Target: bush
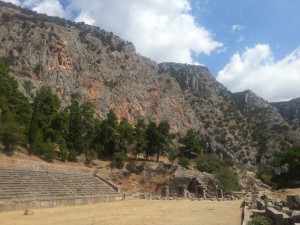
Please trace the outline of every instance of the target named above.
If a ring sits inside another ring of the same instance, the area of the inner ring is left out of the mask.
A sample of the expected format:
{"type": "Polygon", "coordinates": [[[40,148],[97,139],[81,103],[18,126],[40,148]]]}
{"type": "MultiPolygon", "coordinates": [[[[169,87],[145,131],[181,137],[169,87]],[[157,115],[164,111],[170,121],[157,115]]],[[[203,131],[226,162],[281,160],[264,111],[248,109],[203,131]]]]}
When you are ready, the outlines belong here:
{"type": "Polygon", "coordinates": [[[132,162],[128,162],[130,163],[126,164],[126,169],[132,173],[135,173],[136,171],[136,165],[132,162]]]}
{"type": "Polygon", "coordinates": [[[258,170],[258,172],[256,174],[257,177],[264,183],[271,186],[273,185],[271,180],[273,176],[273,172],[271,170],[261,169],[263,170],[258,170]]]}
{"type": "Polygon", "coordinates": [[[53,162],[54,159],[56,155],[55,151],[54,146],[50,139],[46,139],[48,140],[46,142],[38,143],[37,147],[41,153],[45,158],[45,160],[49,162],[53,162]]]}
{"type": "Polygon", "coordinates": [[[222,188],[224,192],[228,192],[227,193],[232,191],[236,191],[240,189],[239,182],[238,184],[238,179],[230,170],[226,168],[221,168],[223,169],[215,173],[215,178],[217,179],[220,186],[220,188],[222,188]]]}
{"type": "Polygon", "coordinates": [[[86,164],[90,164],[92,161],[93,160],[97,158],[96,156],[97,156],[96,152],[92,149],[89,149],[85,150],[85,158],[86,164]]]}
{"type": "Polygon", "coordinates": [[[190,163],[189,159],[185,157],[181,157],[180,159],[179,157],[178,163],[179,165],[185,168],[189,168],[187,167],[191,164],[190,163]]]}
{"type": "Polygon", "coordinates": [[[250,221],[246,224],[248,225],[270,225],[270,224],[265,218],[261,217],[256,217],[254,218],[250,221]]]}
{"type": "Polygon", "coordinates": [[[208,154],[210,155],[205,154],[201,154],[197,159],[196,161],[197,165],[197,169],[202,172],[213,173],[215,173],[222,169],[221,168],[222,166],[227,166],[227,164],[225,165],[225,161],[220,161],[219,157],[215,154],[208,154]]]}
{"type": "Polygon", "coordinates": [[[125,158],[125,154],[120,152],[119,153],[115,153],[114,156],[114,158],[112,162],[111,161],[111,166],[114,168],[121,169],[123,168],[125,163],[124,164],[125,158]]]}
{"type": "Polygon", "coordinates": [[[204,172],[211,173],[211,174],[216,172],[220,170],[220,165],[216,162],[197,162],[197,168],[199,171],[204,172]]]}
{"type": "Polygon", "coordinates": [[[168,160],[173,163],[176,159],[177,158],[177,154],[176,153],[172,151],[173,152],[169,152],[168,156],[168,160]]]}
{"type": "Polygon", "coordinates": [[[75,162],[77,157],[76,151],[74,150],[70,150],[68,156],[68,160],[71,161],[75,162]]]}

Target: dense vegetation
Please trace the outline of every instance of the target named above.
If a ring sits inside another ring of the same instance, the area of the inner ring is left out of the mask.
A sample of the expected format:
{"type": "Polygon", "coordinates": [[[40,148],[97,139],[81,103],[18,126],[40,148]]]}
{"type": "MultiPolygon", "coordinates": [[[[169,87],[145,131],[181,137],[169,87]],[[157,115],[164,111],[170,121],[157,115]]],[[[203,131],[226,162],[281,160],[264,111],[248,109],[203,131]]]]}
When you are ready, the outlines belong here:
{"type": "Polygon", "coordinates": [[[300,187],[300,146],[296,146],[284,151],[274,153],[273,159],[271,167],[268,165],[262,166],[257,173],[257,175],[261,180],[275,188],[291,188],[300,187]]]}

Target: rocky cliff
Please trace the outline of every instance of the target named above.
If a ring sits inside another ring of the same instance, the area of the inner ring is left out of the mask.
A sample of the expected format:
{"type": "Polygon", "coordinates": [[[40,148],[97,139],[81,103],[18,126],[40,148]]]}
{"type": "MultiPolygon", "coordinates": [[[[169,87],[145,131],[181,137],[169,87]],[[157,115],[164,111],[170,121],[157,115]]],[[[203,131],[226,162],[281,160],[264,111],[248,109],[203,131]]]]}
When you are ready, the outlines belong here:
{"type": "Polygon", "coordinates": [[[291,123],[297,126],[298,125],[299,127],[300,123],[300,98],[299,98],[284,102],[279,102],[271,103],[272,106],[277,109],[279,113],[291,123]]]}
{"type": "Polygon", "coordinates": [[[30,98],[34,96],[36,91],[42,86],[50,86],[59,97],[64,107],[70,103],[71,93],[78,93],[83,101],[88,100],[94,104],[98,118],[104,118],[110,109],[114,109],[118,117],[127,117],[132,124],[140,118],[157,121],[169,120],[173,132],[184,133],[189,127],[197,130],[205,146],[205,151],[218,153],[222,157],[230,157],[249,165],[255,165],[256,161],[268,159],[271,151],[284,149],[295,143],[300,143],[300,131],[299,126],[293,127],[269,104],[250,91],[233,94],[229,91],[212,76],[207,68],[201,66],[170,63],[159,64],[136,53],[133,44],[99,28],[54,17],[49,17],[16,7],[6,3],[0,2],[0,36],[1,42],[0,55],[10,59],[12,74],[19,83],[21,91],[30,98]]]}

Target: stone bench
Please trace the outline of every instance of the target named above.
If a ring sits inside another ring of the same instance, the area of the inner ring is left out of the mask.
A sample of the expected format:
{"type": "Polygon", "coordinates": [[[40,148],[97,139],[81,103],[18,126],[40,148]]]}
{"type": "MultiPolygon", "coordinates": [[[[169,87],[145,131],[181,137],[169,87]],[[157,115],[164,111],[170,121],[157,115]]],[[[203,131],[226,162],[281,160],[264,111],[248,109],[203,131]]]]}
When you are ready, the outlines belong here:
{"type": "Polygon", "coordinates": [[[271,207],[267,207],[266,210],[266,216],[269,218],[273,220],[275,225],[282,225],[290,223],[288,222],[289,220],[289,216],[271,207]]]}

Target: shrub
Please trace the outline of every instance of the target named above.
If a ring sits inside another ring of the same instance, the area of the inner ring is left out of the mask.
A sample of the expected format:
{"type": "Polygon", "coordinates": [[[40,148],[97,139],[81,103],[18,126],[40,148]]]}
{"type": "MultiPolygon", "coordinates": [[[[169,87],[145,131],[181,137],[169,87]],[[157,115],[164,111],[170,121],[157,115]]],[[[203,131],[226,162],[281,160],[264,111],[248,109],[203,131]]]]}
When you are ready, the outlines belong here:
{"type": "Polygon", "coordinates": [[[97,158],[96,156],[97,156],[96,152],[92,149],[89,149],[85,150],[85,159],[87,164],[90,164],[92,161],[93,160],[97,158]]]}
{"type": "Polygon", "coordinates": [[[185,157],[181,157],[180,159],[179,157],[178,163],[179,165],[185,168],[189,168],[187,167],[191,164],[190,163],[189,159],[185,157]]]}
{"type": "Polygon", "coordinates": [[[176,159],[177,158],[177,154],[176,153],[172,151],[173,152],[169,152],[168,156],[168,160],[173,163],[176,159]]]}
{"type": "Polygon", "coordinates": [[[128,162],[130,163],[126,164],[126,169],[132,173],[135,173],[136,171],[136,165],[132,162],[128,162]]]}
{"type": "Polygon", "coordinates": [[[240,188],[238,181],[238,179],[229,169],[225,168],[223,168],[223,169],[215,173],[215,178],[217,179],[220,186],[220,188],[222,188],[224,192],[229,192],[239,190],[240,188]]]}
{"type": "Polygon", "coordinates": [[[270,224],[265,218],[261,217],[256,217],[254,218],[250,221],[246,224],[248,225],[270,225],[270,224]]]}
{"type": "Polygon", "coordinates": [[[123,168],[125,163],[124,164],[125,158],[125,154],[120,152],[114,154],[114,158],[112,162],[111,161],[111,166],[118,169],[122,169],[123,168]]]}
{"type": "Polygon", "coordinates": [[[74,161],[72,162],[76,161],[77,155],[75,150],[70,150],[68,156],[68,160],[70,161],[74,161]]]}
{"type": "Polygon", "coordinates": [[[48,138],[46,142],[38,143],[38,146],[36,146],[40,149],[39,150],[45,158],[45,160],[49,162],[53,162],[54,159],[56,155],[55,151],[54,146],[50,139],[49,140],[48,138]]]}
{"type": "Polygon", "coordinates": [[[204,162],[198,161],[197,164],[197,169],[202,172],[212,173],[216,172],[220,170],[220,165],[216,162],[204,162]]]}
{"type": "Polygon", "coordinates": [[[210,155],[204,154],[200,154],[196,161],[197,165],[197,169],[202,172],[213,173],[214,173],[220,170],[221,169],[221,165],[223,162],[219,160],[219,157],[215,154],[208,154],[210,155]]]}
{"type": "Polygon", "coordinates": [[[262,170],[258,170],[258,172],[256,174],[257,177],[264,183],[268,185],[271,185],[272,187],[272,182],[271,180],[273,176],[273,172],[271,170],[261,169],[262,170]]]}

